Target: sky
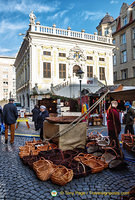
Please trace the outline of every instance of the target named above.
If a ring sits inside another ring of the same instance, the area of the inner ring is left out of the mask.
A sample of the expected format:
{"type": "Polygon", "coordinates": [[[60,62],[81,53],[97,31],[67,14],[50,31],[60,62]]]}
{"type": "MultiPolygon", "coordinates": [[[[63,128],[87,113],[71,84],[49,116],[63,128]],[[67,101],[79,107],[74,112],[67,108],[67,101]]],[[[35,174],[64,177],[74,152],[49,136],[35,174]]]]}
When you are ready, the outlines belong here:
{"type": "Polygon", "coordinates": [[[101,20],[107,12],[115,19],[119,16],[121,7],[123,3],[131,4],[134,0],[94,0],[96,1],[90,0],[0,0],[0,56],[10,56],[15,57],[20,47],[23,40],[23,36],[19,36],[19,32],[25,34],[29,27],[29,15],[32,10],[36,17],[36,21],[40,21],[41,26],[47,26],[51,27],[55,23],[57,28],[67,29],[69,25],[73,31],[80,31],[84,28],[86,33],[95,34],[93,33],[97,31],[96,28],[101,20]]]}

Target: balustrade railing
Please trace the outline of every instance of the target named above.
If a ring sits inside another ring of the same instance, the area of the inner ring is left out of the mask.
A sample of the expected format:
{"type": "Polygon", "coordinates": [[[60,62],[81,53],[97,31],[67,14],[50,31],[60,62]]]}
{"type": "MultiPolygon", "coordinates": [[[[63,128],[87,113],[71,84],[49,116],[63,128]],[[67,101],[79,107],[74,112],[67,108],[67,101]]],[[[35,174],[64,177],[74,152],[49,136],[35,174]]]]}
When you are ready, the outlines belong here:
{"type": "Polygon", "coordinates": [[[31,25],[31,31],[34,32],[38,32],[42,33],[49,34],[57,35],[67,37],[77,38],[80,39],[93,41],[98,42],[100,42],[112,44],[112,37],[102,36],[100,36],[96,34],[90,34],[82,32],[80,32],[69,30],[61,29],[59,28],[49,27],[37,25],[31,25]]]}

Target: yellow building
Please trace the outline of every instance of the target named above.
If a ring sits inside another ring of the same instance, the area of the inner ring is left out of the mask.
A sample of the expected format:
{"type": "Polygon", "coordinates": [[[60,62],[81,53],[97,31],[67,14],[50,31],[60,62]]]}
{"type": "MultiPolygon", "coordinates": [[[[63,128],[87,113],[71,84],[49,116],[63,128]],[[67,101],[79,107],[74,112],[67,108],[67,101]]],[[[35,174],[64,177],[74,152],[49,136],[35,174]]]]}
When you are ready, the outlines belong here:
{"type": "Polygon", "coordinates": [[[84,71],[82,82],[82,90],[86,89],[90,92],[96,92],[106,81],[108,85],[113,85],[113,76],[112,53],[112,49],[115,47],[112,43],[112,37],[106,36],[98,36],[97,33],[93,34],[88,34],[83,30],[80,32],[72,31],[70,27],[67,28],[67,30],[58,28],[57,29],[55,23],[52,27],[48,27],[40,25],[40,21],[35,23],[35,16],[32,12],[30,15],[30,23],[29,28],[17,55],[15,63],[16,68],[17,94],[17,98],[27,109],[27,106],[31,110],[38,99],[44,98],[46,94],[52,92],[58,95],[77,98],[80,94],[79,81],[77,75],[77,71],[80,70],[84,71]]]}

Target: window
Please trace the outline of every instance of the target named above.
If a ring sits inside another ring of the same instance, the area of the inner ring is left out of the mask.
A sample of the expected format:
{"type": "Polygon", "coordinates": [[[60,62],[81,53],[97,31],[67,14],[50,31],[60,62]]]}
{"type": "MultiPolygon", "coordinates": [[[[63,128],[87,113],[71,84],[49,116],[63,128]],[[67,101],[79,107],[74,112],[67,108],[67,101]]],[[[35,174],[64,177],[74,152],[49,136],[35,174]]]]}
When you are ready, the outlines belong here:
{"type": "Polygon", "coordinates": [[[113,65],[116,65],[117,63],[116,59],[116,55],[114,55],[113,58],[113,65]]]}
{"type": "Polygon", "coordinates": [[[47,51],[43,51],[43,55],[51,56],[51,52],[47,51]]]}
{"type": "Polygon", "coordinates": [[[125,70],[121,70],[121,78],[123,79],[127,79],[128,77],[128,69],[123,69],[125,70]]]}
{"type": "Polygon", "coordinates": [[[7,79],[8,78],[8,74],[3,74],[3,78],[7,79]]]}
{"type": "Polygon", "coordinates": [[[127,23],[127,17],[126,15],[123,19],[123,25],[124,27],[127,23]]]}
{"type": "Polygon", "coordinates": [[[8,89],[3,89],[3,92],[8,92],[8,89]]]}
{"type": "Polygon", "coordinates": [[[132,39],[135,39],[135,28],[133,28],[132,31],[132,39]]]}
{"type": "Polygon", "coordinates": [[[43,65],[43,78],[51,78],[51,63],[48,63],[44,62],[43,65]]]}
{"type": "Polygon", "coordinates": [[[114,72],[114,81],[117,81],[117,72],[114,72]]]}
{"type": "Polygon", "coordinates": [[[105,61],[105,58],[101,58],[100,56],[99,61],[105,61]]]}
{"type": "Polygon", "coordinates": [[[121,54],[121,63],[123,63],[127,62],[127,51],[125,50],[126,51],[122,51],[121,54]]]}
{"type": "Polygon", "coordinates": [[[104,31],[104,32],[105,37],[108,33],[109,35],[109,29],[107,27],[104,31]]]}
{"type": "Polygon", "coordinates": [[[114,38],[113,40],[113,44],[116,44],[116,42],[114,38]]]}
{"type": "Polygon", "coordinates": [[[92,76],[93,78],[93,66],[87,66],[87,77],[91,78],[92,76]]]}
{"type": "Polygon", "coordinates": [[[105,68],[103,67],[99,67],[99,72],[100,80],[105,80],[105,68]]]}
{"type": "Polygon", "coordinates": [[[59,78],[66,78],[66,64],[59,64],[59,78]]]}
{"type": "Polygon", "coordinates": [[[135,67],[133,67],[133,77],[135,77],[135,67]]]}
{"type": "Polygon", "coordinates": [[[125,33],[121,35],[121,44],[126,44],[126,34],[125,33]]]}
{"type": "Polygon", "coordinates": [[[66,53],[59,53],[59,57],[66,57],[66,53]]]}
{"type": "Polygon", "coordinates": [[[135,59],[135,47],[133,47],[133,59],[135,59]]]}
{"type": "Polygon", "coordinates": [[[4,72],[8,72],[8,67],[4,67],[3,70],[4,72]]]}
{"type": "Polygon", "coordinates": [[[87,60],[93,60],[93,57],[91,56],[87,56],[87,60]]]}
{"type": "Polygon", "coordinates": [[[112,33],[116,32],[116,26],[112,26],[112,33]]]}

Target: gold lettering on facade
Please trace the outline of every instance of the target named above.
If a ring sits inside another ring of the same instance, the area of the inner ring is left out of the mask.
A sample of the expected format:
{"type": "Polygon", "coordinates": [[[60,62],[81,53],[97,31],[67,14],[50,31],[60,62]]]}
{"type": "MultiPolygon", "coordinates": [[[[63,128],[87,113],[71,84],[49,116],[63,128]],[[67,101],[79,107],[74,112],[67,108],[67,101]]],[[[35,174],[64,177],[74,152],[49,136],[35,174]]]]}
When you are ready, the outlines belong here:
{"type": "Polygon", "coordinates": [[[66,61],[68,59],[64,58],[58,58],[58,61],[66,61]]]}
{"type": "Polygon", "coordinates": [[[104,62],[99,61],[98,64],[98,65],[102,66],[106,66],[106,63],[104,62]]]}
{"type": "Polygon", "coordinates": [[[52,57],[50,57],[42,56],[42,60],[45,61],[43,60],[48,61],[52,61],[52,57]]]}

